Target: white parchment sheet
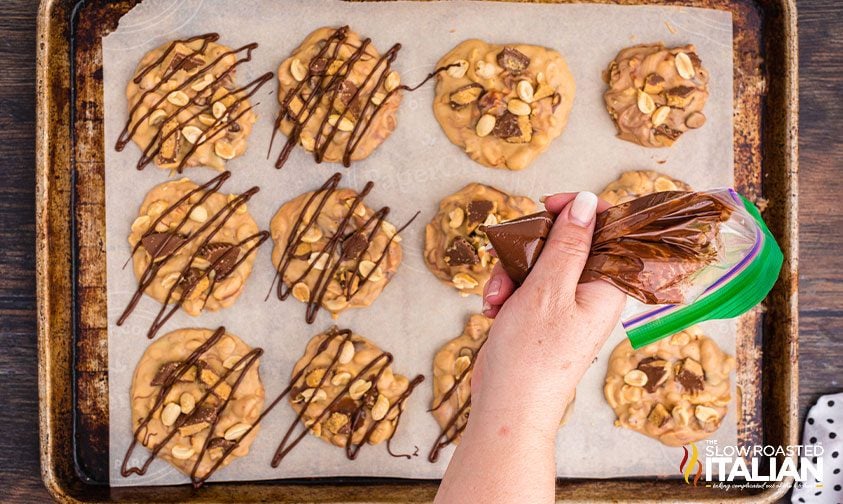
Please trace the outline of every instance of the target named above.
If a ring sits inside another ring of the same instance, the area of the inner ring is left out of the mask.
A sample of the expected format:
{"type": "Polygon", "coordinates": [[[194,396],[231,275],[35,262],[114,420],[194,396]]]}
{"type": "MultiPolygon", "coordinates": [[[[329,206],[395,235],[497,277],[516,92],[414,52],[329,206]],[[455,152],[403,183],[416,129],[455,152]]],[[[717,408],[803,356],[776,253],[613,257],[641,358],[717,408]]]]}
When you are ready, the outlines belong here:
{"type": "MultiPolygon", "coordinates": [[[[420,209],[420,218],[403,234],[404,259],[396,277],[371,307],[342,313],[338,323],[365,336],[395,355],[395,371],[410,376],[422,373],[428,378],[411,397],[392,446],[397,452],[420,451],[412,460],[389,457],[384,446],[364,447],[356,461],[346,460],[343,450],[308,435],[276,470],[268,464],[294,413],[285,401],[266,419],[249,455],[217,473],[212,480],[247,480],[315,476],[442,477],[453,450],[447,447],[436,465],[428,462],[426,455],[440,430],[427,410],[431,402],[431,363],[437,348],[460,333],[468,315],[481,309],[479,296],[463,298],[428,272],[422,258],[424,226],[437,210],[439,199],[474,181],[535,198],[554,191],[600,190],[624,169],[658,169],[701,189],[732,185],[732,26],[729,12],[683,8],[594,5],[535,5],[472,1],[346,3],[335,0],[178,0],[145,0],[121,19],[118,29],[104,39],[107,252],[111,485],[183,484],[188,479],[162,461],[155,461],[146,476],[120,477],[120,464],[131,437],[129,395],[133,369],[150,342],[144,336],[160,304],[145,296],[124,326],[114,324],[137,285],[130,267],[122,268],[131,251],[126,236],[148,189],[169,179],[168,173],[151,165],[141,172],[134,168],[141,151],[132,143],[121,153],[112,148],[127,118],[125,88],[143,54],[167,41],[208,32],[221,33],[220,43],[233,47],[258,41],[253,61],[238,68],[238,81],[244,83],[278,67],[307,34],[318,27],[346,25],[370,38],[381,53],[397,41],[404,45],[394,66],[407,84],[419,82],[446,52],[463,40],[476,37],[495,43],[529,43],[550,47],[563,53],[576,80],[577,93],[567,129],[528,169],[520,172],[493,170],[475,163],[446,139],[432,113],[433,83],[403,97],[397,130],[372,156],[347,170],[338,165],[316,163],[298,147],[280,172],[272,166],[284,139],[281,135],[270,160],[266,155],[277,105],[275,79],[253,97],[258,115],[246,155],[228,163],[233,175],[222,192],[244,191],[255,184],[262,189],[247,206],[264,230],[281,203],[318,186],[337,169],[344,174],[343,185],[360,188],[370,179],[377,185],[366,203],[372,207],[391,206],[390,221],[400,225],[420,209]],[[603,105],[601,73],[622,47],[658,40],[674,46],[693,42],[711,76],[706,126],[685,135],[670,149],[647,149],[615,138],[615,129],[603,105]]],[[[612,424],[616,417],[601,394],[608,355],[624,335],[618,328],[580,385],[574,413],[556,440],[559,477],[674,476],[683,452],[612,424]]],[[[264,301],[274,274],[270,259],[271,241],[261,247],[245,292],[232,308],[192,318],[179,311],[159,334],[185,327],[225,327],[265,353],[260,368],[268,403],[286,385],[294,362],[300,357],[309,338],[333,324],[323,309],[313,326],[304,323],[304,305],[293,299],[264,301]]],[[[703,325],[725,350],[734,353],[735,324],[728,321],[703,325]]],[[[721,445],[736,443],[735,404],[715,437],[721,445]]],[[[209,168],[188,168],[184,175],[202,183],[217,174],[209,168]]],[[[138,463],[148,452],[139,446],[133,460],[138,463]]]]}

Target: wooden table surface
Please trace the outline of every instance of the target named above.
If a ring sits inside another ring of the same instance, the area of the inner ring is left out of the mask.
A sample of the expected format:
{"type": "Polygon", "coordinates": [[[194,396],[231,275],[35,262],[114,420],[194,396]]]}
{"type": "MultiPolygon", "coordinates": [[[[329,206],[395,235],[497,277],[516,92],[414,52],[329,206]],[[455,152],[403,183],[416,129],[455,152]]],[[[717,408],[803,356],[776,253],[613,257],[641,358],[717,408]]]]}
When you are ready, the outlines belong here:
{"type": "MultiPolygon", "coordinates": [[[[40,479],[37,407],[34,241],[34,224],[35,20],[37,0],[6,0],[0,4],[0,168],[6,182],[0,185],[0,399],[4,403],[0,415],[0,502],[44,502],[48,497],[40,479]]],[[[843,213],[840,202],[843,192],[843,49],[843,5],[836,0],[798,0],[800,44],[800,276],[800,412],[802,417],[820,394],[843,391],[843,213]]]]}

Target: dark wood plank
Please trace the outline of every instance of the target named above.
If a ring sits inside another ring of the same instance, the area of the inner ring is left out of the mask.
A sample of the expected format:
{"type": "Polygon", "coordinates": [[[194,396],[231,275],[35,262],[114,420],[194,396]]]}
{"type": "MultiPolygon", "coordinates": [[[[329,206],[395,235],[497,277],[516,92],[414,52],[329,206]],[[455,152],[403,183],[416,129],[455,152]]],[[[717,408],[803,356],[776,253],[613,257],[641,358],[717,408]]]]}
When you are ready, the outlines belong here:
{"type": "Polygon", "coordinates": [[[40,478],[37,409],[38,402],[36,370],[37,366],[34,256],[34,199],[35,39],[35,17],[38,1],[4,1],[0,7],[0,56],[4,67],[0,74],[0,157],[4,182],[0,188],[0,304],[0,395],[5,403],[0,414],[1,422],[7,429],[6,434],[0,437],[0,502],[44,502],[49,498],[40,478]]]}
{"type": "Polygon", "coordinates": [[[843,252],[843,237],[839,230],[843,229],[843,213],[838,195],[843,194],[843,152],[840,131],[843,126],[843,53],[838,49],[843,41],[843,6],[833,0],[800,1],[798,5],[800,26],[800,206],[800,405],[801,419],[820,394],[842,391],[843,387],[843,252]]]}
{"type": "MultiPolygon", "coordinates": [[[[34,70],[36,1],[29,0],[8,0],[0,4],[0,56],[4,64],[0,77],[0,156],[5,183],[0,185],[0,347],[0,395],[5,403],[0,415],[5,434],[0,437],[0,501],[44,502],[48,497],[41,483],[38,462],[34,273],[34,70]]],[[[843,52],[838,49],[843,43],[843,7],[835,0],[799,0],[801,89],[800,140],[800,222],[801,226],[800,279],[800,404],[801,418],[819,395],[843,389],[843,233],[843,213],[838,199],[843,192],[843,141],[839,138],[843,125],[843,52]]]]}

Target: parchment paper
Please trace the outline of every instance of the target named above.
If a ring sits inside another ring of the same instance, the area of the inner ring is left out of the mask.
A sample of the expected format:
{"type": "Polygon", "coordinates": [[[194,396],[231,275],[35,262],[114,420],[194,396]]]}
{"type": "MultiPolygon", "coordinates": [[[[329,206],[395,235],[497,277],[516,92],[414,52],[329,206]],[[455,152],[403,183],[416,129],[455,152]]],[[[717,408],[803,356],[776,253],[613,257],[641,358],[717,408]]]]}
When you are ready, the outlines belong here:
{"type": "MultiPolygon", "coordinates": [[[[139,150],[132,142],[122,153],[112,148],[127,117],[125,88],[139,60],[148,51],[169,40],[212,31],[221,33],[220,43],[234,47],[254,41],[260,42],[252,62],[238,68],[238,81],[244,83],[276,67],[314,28],[347,24],[372,40],[381,52],[397,41],[404,44],[395,66],[405,83],[419,82],[445,53],[464,39],[478,37],[494,43],[530,43],[551,47],[563,53],[576,80],[577,92],[567,130],[526,170],[519,172],[494,171],[473,162],[446,138],[432,114],[433,83],[403,98],[397,130],[372,156],[347,170],[338,165],[318,164],[298,148],[281,172],[272,167],[283,137],[268,161],[266,151],[278,106],[274,79],[256,95],[258,117],[246,155],[228,163],[233,175],[222,192],[242,191],[257,184],[262,190],[249,204],[249,210],[264,230],[281,203],[316,187],[337,170],[344,172],[344,185],[360,188],[370,179],[377,183],[367,205],[392,207],[391,221],[399,225],[420,209],[420,217],[404,234],[404,259],[397,276],[370,308],[345,312],[337,323],[364,335],[395,355],[394,370],[410,377],[422,372],[427,378],[410,399],[393,444],[396,451],[411,452],[418,446],[420,455],[410,460],[389,457],[383,445],[363,448],[357,461],[347,461],[342,450],[309,435],[276,470],[269,467],[271,456],[294,415],[285,401],[266,419],[249,455],[217,473],[212,480],[249,480],[293,477],[355,475],[421,478],[441,478],[453,450],[447,447],[436,465],[425,458],[440,429],[427,410],[431,401],[431,363],[437,348],[460,333],[468,315],[481,309],[479,296],[463,298],[428,272],[422,258],[424,226],[435,213],[440,199],[474,180],[537,199],[544,193],[579,190],[599,191],[625,169],[658,169],[701,189],[732,185],[732,32],[730,12],[684,8],[593,5],[534,5],[469,1],[345,3],[334,0],[235,1],[185,0],[145,0],[122,19],[117,30],[104,40],[107,250],[111,485],[181,484],[188,479],[158,459],[145,477],[120,477],[120,464],[131,437],[129,395],[133,370],[149,342],[144,335],[160,304],[145,296],[124,327],[114,323],[137,285],[131,267],[121,268],[131,253],[126,236],[146,191],[168,179],[168,173],[153,166],[135,171],[139,150]],[[671,149],[647,149],[615,138],[615,129],[603,105],[601,73],[620,49],[633,44],[660,41],[670,45],[694,43],[711,77],[706,126],[683,136],[671,149]]],[[[559,477],[674,476],[683,452],[612,424],[616,417],[602,396],[608,354],[625,335],[617,328],[579,387],[574,413],[556,440],[559,477]]],[[[264,300],[273,277],[269,242],[260,249],[245,292],[232,308],[191,318],[179,311],[159,334],[185,327],[225,327],[266,352],[259,367],[269,401],[284,387],[309,338],[333,324],[323,309],[314,325],[304,323],[304,304],[294,301],[264,300]]],[[[704,329],[728,352],[734,353],[734,322],[704,323],[704,329]]],[[[735,403],[715,437],[721,445],[736,443],[735,403]]],[[[184,175],[202,183],[216,174],[209,168],[189,168],[184,175]]],[[[133,460],[137,462],[148,453],[139,446],[133,460]]]]}

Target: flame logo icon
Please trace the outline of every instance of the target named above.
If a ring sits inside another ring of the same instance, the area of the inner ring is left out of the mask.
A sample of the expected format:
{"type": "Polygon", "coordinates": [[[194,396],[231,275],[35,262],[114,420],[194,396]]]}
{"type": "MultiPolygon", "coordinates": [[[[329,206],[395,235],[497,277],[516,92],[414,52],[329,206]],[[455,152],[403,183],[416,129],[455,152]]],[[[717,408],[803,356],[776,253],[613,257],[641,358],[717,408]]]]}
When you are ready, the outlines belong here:
{"type": "Polygon", "coordinates": [[[699,453],[695,443],[690,443],[691,448],[690,455],[688,449],[685,445],[683,448],[684,454],[679,466],[679,470],[683,474],[685,483],[691,485],[690,478],[695,467],[698,468],[693,478],[693,485],[697,486],[702,475],[703,469],[701,462],[699,460],[699,453]]]}

